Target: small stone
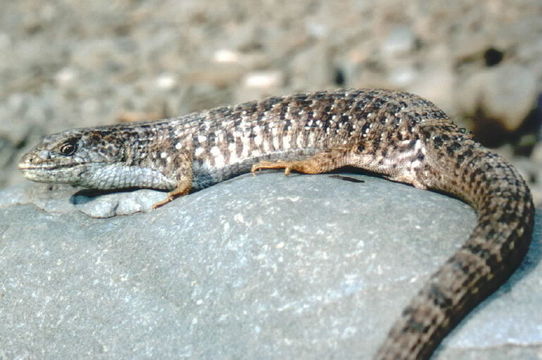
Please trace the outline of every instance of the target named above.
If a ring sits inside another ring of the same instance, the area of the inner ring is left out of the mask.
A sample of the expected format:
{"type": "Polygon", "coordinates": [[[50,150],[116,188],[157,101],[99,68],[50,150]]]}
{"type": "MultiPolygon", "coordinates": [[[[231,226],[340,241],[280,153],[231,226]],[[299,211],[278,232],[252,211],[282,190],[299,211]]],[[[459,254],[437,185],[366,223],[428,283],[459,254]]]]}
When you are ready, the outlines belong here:
{"type": "Polygon", "coordinates": [[[382,46],[382,50],[385,56],[389,56],[394,57],[406,54],[414,49],[415,41],[415,36],[409,26],[401,25],[392,28],[389,33],[382,46]]]}
{"type": "Polygon", "coordinates": [[[417,73],[417,76],[407,88],[405,89],[430,100],[446,112],[449,116],[453,116],[454,110],[453,94],[455,90],[455,85],[454,76],[451,64],[445,61],[439,61],[436,65],[428,67],[417,73]]]}
{"type": "Polygon", "coordinates": [[[169,90],[173,88],[177,85],[177,81],[174,75],[169,73],[164,73],[160,75],[159,75],[156,80],[156,86],[160,89],[165,90],[169,90]]]}
{"type": "Polygon", "coordinates": [[[283,87],[284,80],[284,76],[282,72],[278,71],[260,71],[256,72],[251,72],[244,77],[242,81],[242,86],[240,86],[236,92],[236,98],[238,98],[240,102],[263,98],[277,93],[279,88],[283,87]]]}
{"type": "Polygon", "coordinates": [[[539,142],[539,143],[534,146],[531,156],[532,160],[539,164],[541,164],[540,165],[542,169],[542,143],[539,142]]]}
{"type": "Polygon", "coordinates": [[[9,34],[4,32],[0,32],[0,50],[5,51],[11,46],[12,46],[12,43],[11,38],[9,34]]]}
{"type": "Polygon", "coordinates": [[[459,92],[459,97],[462,109],[468,114],[475,114],[478,110],[482,110],[485,118],[490,120],[494,120],[506,130],[511,132],[517,129],[535,105],[537,94],[537,85],[536,80],[528,69],[514,64],[503,64],[472,75],[464,84],[459,92]]]}
{"type": "Polygon", "coordinates": [[[216,51],[213,55],[213,60],[218,63],[239,63],[240,59],[240,55],[238,52],[228,49],[221,49],[216,51]]]}
{"type": "Polygon", "coordinates": [[[266,89],[274,87],[277,87],[282,84],[283,80],[283,74],[279,71],[267,71],[265,72],[254,72],[246,75],[243,81],[244,85],[249,88],[266,89]]]}
{"type": "Polygon", "coordinates": [[[527,115],[533,108],[536,100],[537,92],[537,84],[536,79],[528,69],[514,64],[500,66],[495,68],[495,71],[490,70],[483,97],[483,106],[487,114],[498,119],[505,128],[510,131],[514,131],[520,126],[527,115]]]}
{"type": "Polygon", "coordinates": [[[59,86],[66,86],[73,85],[77,83],[77,72],[72,68],[66,67],[57,72],[55,76],[55,80],[59,86]]]}
{"type": "Polygon", "coordinates": [[[134,214],[140,212],[147,212],[152,210],[152,205],[163,199],[167,196],[165,192],[146,189],[140,189],[142,190],[123,192],[116,192],[93,196],[78,195],[74,196],[73,201],[76,209],[89,216],[95,218],[107,218],[115,216],[128,215],[134,214]]]}
{"type": "Polygon", "coordinates": [[[388,77],[389,82],[395,87],[399,88],[403,88],[411,84],[416,79],[419,74],[415,67],[411,64],[405,64],[402,66],[394,66],[390,71],[388,77]]]}

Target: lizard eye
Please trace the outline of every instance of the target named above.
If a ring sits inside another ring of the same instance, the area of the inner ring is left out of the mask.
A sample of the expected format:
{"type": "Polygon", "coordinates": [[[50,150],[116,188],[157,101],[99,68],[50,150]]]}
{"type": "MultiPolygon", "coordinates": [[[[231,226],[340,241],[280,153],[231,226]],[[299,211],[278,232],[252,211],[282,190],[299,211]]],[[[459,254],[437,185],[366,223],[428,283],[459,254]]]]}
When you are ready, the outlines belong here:
{"type": "Polygon", "coordinates": [[[69,156],[73,154],[77,149],[77,147],[76,140],[72,140],[74,139],[67,141],[64,143],[60,145],[59,150],[62,155],[69,156]]]}

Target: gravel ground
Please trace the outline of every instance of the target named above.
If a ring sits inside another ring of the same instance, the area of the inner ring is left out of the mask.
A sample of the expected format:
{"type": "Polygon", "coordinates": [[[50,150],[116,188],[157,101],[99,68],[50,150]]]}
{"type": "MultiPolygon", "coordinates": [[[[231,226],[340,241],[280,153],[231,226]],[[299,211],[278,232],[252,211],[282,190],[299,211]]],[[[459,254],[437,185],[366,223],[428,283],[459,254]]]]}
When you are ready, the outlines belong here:
{"type": "Polygon", "coordinates": [[[283,1],[215,0],[211,4],[197,0],[169,1],[102,0],[87,2],[68,0],[60,1],[2,0],[0,18],[0,168],[0,187],[23,181],[15,169],[16,159],[43,135],[66,128],[107,124],[125,120],[156,119],[225,104],[299,91],[345,87],[381,87],[405,89],[430,98],[450,114],[474,130],[485,144],[495,147],[516,164],[529,180],[538,204],[542,204],[542,146],[539,141],[542,103],[542,2],[533,0],[471,2],[467,0],[440,2],[386,0],[382,1],[283,1]]]}

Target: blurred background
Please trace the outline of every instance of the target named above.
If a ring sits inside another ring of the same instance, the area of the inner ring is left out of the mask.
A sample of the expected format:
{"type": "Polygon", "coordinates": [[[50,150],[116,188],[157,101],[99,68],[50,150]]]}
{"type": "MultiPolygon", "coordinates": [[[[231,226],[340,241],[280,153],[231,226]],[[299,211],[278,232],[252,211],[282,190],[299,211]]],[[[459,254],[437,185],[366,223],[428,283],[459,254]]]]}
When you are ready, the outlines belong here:
{"type": "Polygon", "coordinates": [[[68,128],[110,124],[121,121],[150,120],[276,95],[323,89],[377,87],[409,90],[432,100],[460,124],[473,130],[480,141],[510,159],[529,181],[538,205],[542,203],[542,146],[541,142],[542,100],[542,0],[435,1],[419,0],[260,0],[168,0],[159,1],[127,0],[59,1],[0,0],[0,188],[24,181],[14,167],[22,153],[37,143],[41,136],[68,128]]]}

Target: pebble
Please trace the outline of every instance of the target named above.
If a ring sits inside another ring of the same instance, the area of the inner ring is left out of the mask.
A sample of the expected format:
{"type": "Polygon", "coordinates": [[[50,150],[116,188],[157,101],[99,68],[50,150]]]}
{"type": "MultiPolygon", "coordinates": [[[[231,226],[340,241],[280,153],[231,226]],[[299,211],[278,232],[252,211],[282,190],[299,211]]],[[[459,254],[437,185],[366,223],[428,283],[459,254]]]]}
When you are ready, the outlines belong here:
{"type": "Polygon", "coordinates": [[[482,99],[482,107],[489,117],[495,119],[507,130],[511,132],[519,128],[530,111],[534,108],[536,99],[538,94],[537,87],[537,81],[530,70],[522,66],[514,64],[506,64],[488,70],[483,80],[481,97],[482,99]]]}
{"type": "Polygon", "coordinates": [[[415,35],[408,26],[400,25],[392,28],[387,36],[384,40],[384,42],[382,46],[382,50],[384,54],[384,57],[395,57],[405,55],[412,51],[414,49],[415,41],[415,35]]]}

